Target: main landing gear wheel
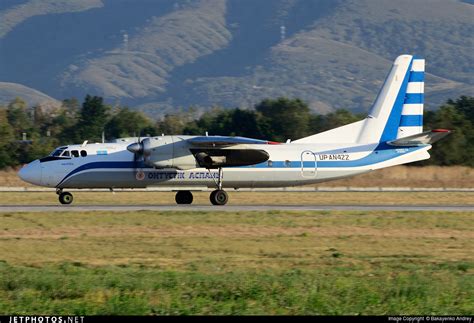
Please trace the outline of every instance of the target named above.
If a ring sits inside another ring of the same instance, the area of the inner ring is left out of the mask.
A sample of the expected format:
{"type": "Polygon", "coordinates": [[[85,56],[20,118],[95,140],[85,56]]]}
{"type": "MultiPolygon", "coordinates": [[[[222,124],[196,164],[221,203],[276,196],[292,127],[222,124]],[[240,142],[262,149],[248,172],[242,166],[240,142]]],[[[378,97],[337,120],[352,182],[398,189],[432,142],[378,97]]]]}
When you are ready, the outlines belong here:
{"type": "Polygon", "coordinates": [[[71,193],[67,192],[63,192],[59,194],[59,200],[61,204],[71,204],[73,200],[73,195],[71,193]]]}
{"type": "Polygon", "coordinates": [[[179,191],[176,193],[175,200],[177,204],[191,204],[193,201],[193,196],[191,192],[189,191],[179,191]]]}
{"type": "Polygon", "coordinates": [[[222,183],[223,179],[222,172],[223,174],[222,168],[219,168],[218,179],[217,184],[216,182],[217,189],[213,191],[210,195],[210,200],[213,205],[225,205],[228,201],[228,196],[226,192],[222,189],[222,183]]]}
{"type": "Polygon", "coordinates": [[[227,193],[223,190],[216,190],[212,192],[210,196],[210,200],[213,205],[225,205],[228,201],[228,197],[227,193]]]}

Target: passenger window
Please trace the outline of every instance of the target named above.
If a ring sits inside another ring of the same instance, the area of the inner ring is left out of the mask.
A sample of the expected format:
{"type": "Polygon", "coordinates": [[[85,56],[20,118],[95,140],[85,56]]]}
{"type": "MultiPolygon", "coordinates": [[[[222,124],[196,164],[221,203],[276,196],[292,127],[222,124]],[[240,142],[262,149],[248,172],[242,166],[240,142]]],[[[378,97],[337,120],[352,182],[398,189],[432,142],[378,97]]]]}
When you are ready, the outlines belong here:
{"type": "Polygon", "coordinates": [[[70,155],[69,151],[65,150],[61,156],[64,157],[70,157],[70,155]]]}
{"type": "Polygon", "coordinates": [[[81,154],[82,157],[86,157],[87,156],[87,152],[85,150],[81,150],[80,154],[81,154]]]}
{"type": "Polygon", "coordinates": [[[291,165],[291,161],[289,160],[285,160],[285,165],[286,167],[290,167],[291,165]]]}
{"type": "Polygon", "coordinates": [[[72,150],[71,153],[71,155],[75,157],[79,157],[79,152],[76,150],[72,150]]]}
{"type": "Polygon", "coordinates": [[[272,167],[273,166],[273,162],[270,160],[268,160],[267,165],[268,163],[268,167],[272,167]]]}

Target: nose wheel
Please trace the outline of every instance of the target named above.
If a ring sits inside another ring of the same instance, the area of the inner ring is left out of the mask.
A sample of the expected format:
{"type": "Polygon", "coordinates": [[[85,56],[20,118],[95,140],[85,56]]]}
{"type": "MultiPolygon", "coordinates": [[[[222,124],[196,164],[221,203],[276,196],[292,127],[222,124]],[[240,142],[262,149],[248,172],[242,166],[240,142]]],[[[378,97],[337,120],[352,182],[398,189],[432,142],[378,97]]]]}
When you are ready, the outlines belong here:
{"type": "Polygon", "coordinates": [[[73,202],[73,196],[72,194],[68,192],[64,192],[60,189],[58,189],[56,193],[58,194],[60,203],[65,205],[70,204],[73,202]]]}
{"type": "Polygon", "coordinates": [[[217,189],[213,191],[210,195],[210,200],[213,205],[225,205],[228,201],[229,200],[228,195],[222,188],[223,175],[222,177],[223,172],[222,168],[219,168],[218,179],[217,184],[216,182],[217,189]]]}

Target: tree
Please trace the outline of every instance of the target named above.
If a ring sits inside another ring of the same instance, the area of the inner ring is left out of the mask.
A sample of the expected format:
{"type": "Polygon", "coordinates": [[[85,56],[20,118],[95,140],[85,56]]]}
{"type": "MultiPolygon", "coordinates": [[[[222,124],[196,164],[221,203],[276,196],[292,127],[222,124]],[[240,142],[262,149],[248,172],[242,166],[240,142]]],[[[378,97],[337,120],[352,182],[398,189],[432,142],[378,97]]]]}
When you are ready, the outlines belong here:
{"type": "Polygon", "coordinates": [[[10,102],[7,108],[7,118],[9,123],[13,129],[15,138],[20,139],[23,132],[30,132],[33,127],[32,119],[27,108],[27,105],[25,101],[18,97],[17,97],[12,101],[10,102]]]}
{"type": "Polygon", "coordinates": [[[285,141],[288,139],[297,139],[308,135],[308,126],[310,118],[310,111],[308,105],[299,99],[290,99],[281,97],[275,100],[267,99],[264,100],[255,107],[255,110],[262,115],[261,123],[260,126],[262,131],[267,138],[278,141],[285,141]]]}
{"type": "Polygon", "coordinates": [[[227,131],[229,135],[234,135],[254,138],[265,139],[264,131],[260,125],[262,122],[262,116],[255,111],[251,110],[245,110],[237,108],[238,109],[231,110],[229,115],[230,123],[225,127],[229,127],[227,131]]]}
{"type": "Polygon", "coordinates": [[[135,136],[154,135],[156,131],[151,122],[148,118],[141,113],[136,111],[132,111],[126,107],[124,108],[119,108],[117,113],[115,113],[105,126],[105,132],[107,136],[115,138],[135,136]]]}
{"type": "Polygon", "coordinates": [[[469,114],[474,109],[473,98],[464,97],[456,101],[450,100],[436,111],[427,111],[425,114],[425,129],[435,129],[440,128],[452,130],[452,133],[447,137],[439,142],[435,143],[435,148],[430,151],[431,157],[429,160],[419,163],[419,165],[433,164],[446,166],[455,165],[464,165],[474,167],[474,160],[472,157],[474,154],[474,125],[469,118],[469,114]],[[469,104],[472,104],[469,110],[469,104]]]}
{"type": "Polygon", "coordinates": [[[186,134],[185,128],[191,124],[194,120],[191,119],[189,114],[181,113],[174,114],[166,114],[163,119],[157,122],[156,125],[157,132],[160,134],[171,135],[182,134],[186,134]]]}
{"type": "Polygon", "coordinates": [[[310,122],[310,131],[314,134],[325,131],[342,126],[358,121],[364,118],[364,116],[351,114],[353,113],[348,110],[344,109],[339,109],[334,112],[324,115],[312,115],[310,122]]]}
{"type": "Polygon", "coordinates": [[[82,105],[79,121],[76,128],[76,138],[73,138],[78,141],[83,140],[96,141],[100,141],[102,137],[102,133],[106,124],[108,116],[108,111],[111,109],[103,103],[103,98],[97,96],[93,96],[87,95],[82,105]]]}
{"type": "Polygon", "coordinates": [[[455,101],[449,99],[447,102],[448,105],[453,105],[460,113],[464,114],[469,121],[473,124],[474,124],[474,97],[465,96],[461,96],[460,98],[455,101]]]}
{"type": "Polygon", "coordinates": [[[13,129],[8,121],[7,115],[7,111],[4,107],[0,107],[0,168],[5,168],[3,167],[9,166],[16,163],[16,161],[12,160],[9,147],[14,139],[13,133],[13,129]]]}

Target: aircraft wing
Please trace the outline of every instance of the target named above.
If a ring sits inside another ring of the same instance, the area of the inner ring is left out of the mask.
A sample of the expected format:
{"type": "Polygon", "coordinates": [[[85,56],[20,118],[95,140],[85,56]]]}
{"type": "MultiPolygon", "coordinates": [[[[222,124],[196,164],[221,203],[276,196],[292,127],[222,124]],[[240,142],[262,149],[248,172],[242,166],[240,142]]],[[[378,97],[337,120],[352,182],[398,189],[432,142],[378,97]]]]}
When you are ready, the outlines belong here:
{"type": "Polygon", "coordinates": [[[269,141],[256,139],[243,137],[221,136],[199,136],[188,140],[188,142],[195,146],[208,147],[221,147],[237,145],[244,144],[278,144],[280,143],[269,141]]]}
{"type": "Polygon", "coordinates": [[[386,142],[390,145],[395,146],[421,146],[435,143],[452,132],[450,130],[442,129],[433,129],[435,130],[428,131],[421,133],[413,135],[386,142]]]}
{"type": "Polygon", "coordinates": [[[275,142],[243,137],[221,136],[200,136],[187,140],[193,146],[190,150],[201,167],[211,168],[254,165],[269,160],[269,155],[265,150],[251,147],[257,145],[280,144],[275,142]]]}

